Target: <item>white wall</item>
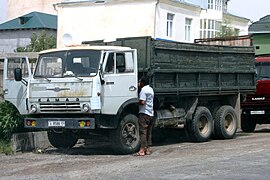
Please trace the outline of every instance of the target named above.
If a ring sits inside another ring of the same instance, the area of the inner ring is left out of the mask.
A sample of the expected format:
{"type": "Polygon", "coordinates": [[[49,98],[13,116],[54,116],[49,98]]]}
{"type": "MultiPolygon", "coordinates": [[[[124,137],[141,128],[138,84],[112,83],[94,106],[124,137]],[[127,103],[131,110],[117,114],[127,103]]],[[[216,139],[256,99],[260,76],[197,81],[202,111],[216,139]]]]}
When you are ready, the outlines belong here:
{"type": "Polygon", "coordinates": [[[70,34],[73,38],[73,44],[80,44],[81,41],[100,40],[105,39],[112,40],[116,38],[126,37],[147,36],[151,36],[155,38],[159,38],[185,42],[185,19],[188,18],[192,19],[191,38],[190,43],[196,38],[199,38],[200,12],[201,8],[170,1],[163,1],[158,3],[154,0],[150,1],[122,1],[121,3],[109,2],[105,4],[86,3],[60,4],[58,7],[58,48],[63,46],[62,38],[64,34],[70,34]],[[167,13],[171,13],[175,14],[174,27],[174,34],[172,38],[166,37],[167,19],[167,13]]]}
{"type": "Polygon", "coordinates": [[[74,43],[78,44],[82,41],[98,40],[107,39],[111,40],[117,38],[126,37],[147,36],[154,36],[155,1],[135,2],[127,3],[109,3],[97,5],[97,4],[88,2],[75,5],[68,5],[62,6],[61,4],[58,8],[58,31],[57,38],[58,36],[57,44],[58,48],[63,46],[62,37],[65,34],[70,34],[73,38],[74,43]]]}
{"type": "Polygon", "coordinates": [[[223,12],[221,11],[217,11],[210,9],[206,10],[202,10],[200,17],[202,19],[209,19],[213,20],[222,21],[223,17],[223,12]]]}
{"type": "Polygon", "coordinates": [[[56,15],[57,13],[52,5],[60,2],[64,0],[8,0],[8,9],[7,18],[8,20],[13,19],[22,15],[35,11],[51,14],[56,15]]]}
{"type": "Polygon", "coordinates": [[[240,20],[239,18],[230,17],[226,16],[227,19],[228,17],[228,21],[231,26],[235,28],[240,29],[239,35],[241,36],[242,35],[248,35],[248,25],[249,21],[248,19],[244,20],[240,20]]]}
{"type": "MultiPolygon", "coordinates": [[[[73,44],[79,44],[83,41],[100,40],[113,40],[117,38],[143,36],[151,36],[155,38],[165,39],[183,42],[187,42],[185,39],[185,19],[187,18],[192,19],[190,43],[194,41],[194,39],[200,38],[200,19],[208,19],[222,21],[224,15],[221,11],[209,10],[203,10],[198,6],[189,5],[170,0],[150,0],[146,1],[140,0],[117,0],[112,0],[105,3],[96,4],[95,2],[84,2],[62,3],[57,5],[58,15],[58,36],[57,47],[63,47],[62,38],[64,34],[70,34],[73,38],[73,44]],[[166,34],[167,26],[167,13],[174,14],[173,31],[173,36],[168,38],[166,34]]],[[[240,29],[240,34],[246,34],[248,22],[245,19],[232,17],[231,23],[236,28],[240,29]]]]}
{"type": "Polygon", "coordinates": [[[199,38],[199,33],[198,29],[200,28],[200,9],[198,8],[193,8],[189,9],[183,5],[184,6],[174,6],[167,4],[159,4],[157,11],[156,24],[156,31],[155,38],[158,38],[172,40],[176,41],[185,42],[185,19],[187,18],[192,19],[191,30],[191,38],[190,42],[194,42],[194,39],[199,38]],[[166,36],[167,24],[167,13],[169,13],[174,14],[173,35],[171,38],[166,36]]]}

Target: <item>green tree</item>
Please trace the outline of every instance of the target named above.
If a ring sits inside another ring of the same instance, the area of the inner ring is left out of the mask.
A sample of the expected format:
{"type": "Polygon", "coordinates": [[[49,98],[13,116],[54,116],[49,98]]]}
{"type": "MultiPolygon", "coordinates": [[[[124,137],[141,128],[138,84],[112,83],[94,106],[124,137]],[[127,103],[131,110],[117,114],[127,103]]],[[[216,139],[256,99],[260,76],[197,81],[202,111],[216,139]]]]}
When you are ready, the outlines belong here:
{"type": "Polygon", "coordinates": [[[44,31],[42,31],[40,35],[38,35],[35,33],[32,34],[31,40],[30,44],[25,47],[19,47],[14,51],[17,52],[39,52],[43,50],[54,48],[56,47],[56,39],[53,35],[47,36],[46,32],[44,31]]]}
{"type": "Polygon", "coordinates": [[[220,32],[218,32],[216,37],[226,37],[235,36],[239,36],[239,29],[236,29],[231,26],[229,20],[224,20],[222,24],[220,32]]]}

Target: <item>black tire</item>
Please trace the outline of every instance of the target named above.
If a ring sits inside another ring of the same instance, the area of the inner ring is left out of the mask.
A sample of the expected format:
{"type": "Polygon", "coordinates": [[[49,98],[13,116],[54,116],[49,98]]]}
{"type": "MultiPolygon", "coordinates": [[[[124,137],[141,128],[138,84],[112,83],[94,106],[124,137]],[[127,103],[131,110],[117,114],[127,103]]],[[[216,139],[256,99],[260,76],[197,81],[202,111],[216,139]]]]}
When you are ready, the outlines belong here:
{"type": "Polygon", "coordinates": [[[219,139],[231,139],[235,137],[237,129],[237,116],[235,111],[233,107],[226,105],[220,107],[215,114],[214,119],[214,136],[219,139]]]}
{"type": "Polygon", "coordinates": [[[110,132],[110,142],[112,143],[112,147],[116,153],[121,154],[128,154],[133,153],[139,150],[140,145],[139,128],[138,119],[135,115],[131,114],[126,114],[121,120],[119,125],[117,129],[110,132]]]}
{"type": "Polygon", "coordinates": [[[250,117],[251,118],[247,117],[243,117],[242,115],[241,120],[241,128],[243,132],[254,132],[254,131],[256,127],[256,121],[255,121],[250,117]]]}
{"type": "Polygon", "coordinates": [[[212,134],[213,124],[213,119],[211,113],[208,108],[202,106],[198,106],[196,110],[193,117],[192,121],[188,122],[187,126],[188,130],[188,134],[189,138],[191,141],[200,142],[205,142],[209,140],[212,134]]]}
{"type": "MultiPolygon", "coordinates": [[[[212,112],[212,116],[215,117],[216,113],[220,108],[220,106],[217,106],[217,108],[216,106],[212,112]]],[[[213,130],[212,137],[210,138],[215,139],[219,139],[219,137],[214,133],[214,129],[213,130]]],[[[216,120],[213,120],[213,123],[216,123],[214,121],[216,120]]],[[[213,127],[214,128],[214,124],[213,127]]]]}
{"type": "Polygon", "coordinates": [[[65,131],[61,133],[53,132],[55,131],[51,130],[47,132],[48,138],[51,145],[57,148],[71,148],[76,144],[78,140],[77,136],[73,133],[69,131],[65,131]]]}

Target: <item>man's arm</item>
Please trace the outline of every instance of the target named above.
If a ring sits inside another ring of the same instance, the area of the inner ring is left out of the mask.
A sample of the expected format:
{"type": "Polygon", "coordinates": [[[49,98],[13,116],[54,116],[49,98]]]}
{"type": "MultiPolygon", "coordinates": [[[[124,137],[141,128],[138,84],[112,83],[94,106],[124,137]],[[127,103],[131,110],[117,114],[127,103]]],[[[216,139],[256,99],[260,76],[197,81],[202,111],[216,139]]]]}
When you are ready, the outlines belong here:
{"type": "Polygon", "coordinates": [[[143,100],[139,100],[138,104],[140,105],[144,105],[145,103],[145,101],[143,100]]]}

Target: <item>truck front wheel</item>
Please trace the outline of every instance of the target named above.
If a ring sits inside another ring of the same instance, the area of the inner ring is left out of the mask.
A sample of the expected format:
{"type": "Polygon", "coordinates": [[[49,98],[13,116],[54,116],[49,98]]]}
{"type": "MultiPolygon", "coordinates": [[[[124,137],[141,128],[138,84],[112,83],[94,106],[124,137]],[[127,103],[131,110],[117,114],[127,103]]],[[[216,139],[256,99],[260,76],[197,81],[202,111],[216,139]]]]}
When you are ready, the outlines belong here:
{"type": "Polygon", "coordinates": [[[116,153],[123,154],[129,154],[138,151],[140,145],[139,132],[138,118],[134,115],[132,114],[128,114],[121,118],[120,123],[117,129],[116,130],[112,130],[110,136],[110,140],[112,144],[112,147],[116,153]]]}
{"type": "Polygon", "coordinates": [[[59,132],[59,133],[52,130],[48,131],[47,133],[49,141],[52,145],[53,146],[57,148],[71,148],[77,143],[78,139],[74,133],[67,131],[59,132]]]}
{"type": "Polygon", "coordinates": [[[209,140],[211,136],[213,127],[213,122],[211,113],[208,108],[202,106],[198,106],[196,110],[193,117],[192,121],[188,122],[187,126],[188,130],[188,134],[189,138],[193,141],[200,142],[205,142],[209,140]]]}
{"type": "Polygon", "coordinates": [[[222,106],[216,111],[214,119],[214,136],[220,139],[230,139],[234,138],[237,130],[237,116],[235,111],[232,106],[224,105],[226,106],[222,106]]]}
{"type": "Polygon", "coordinates": [[[245,117],[242,116],[241,119],[241,128],[243,132],[254,132],[254,131],[256,127],[256,121],[255,121],[250,117],[251,118],[245,117]]]}

